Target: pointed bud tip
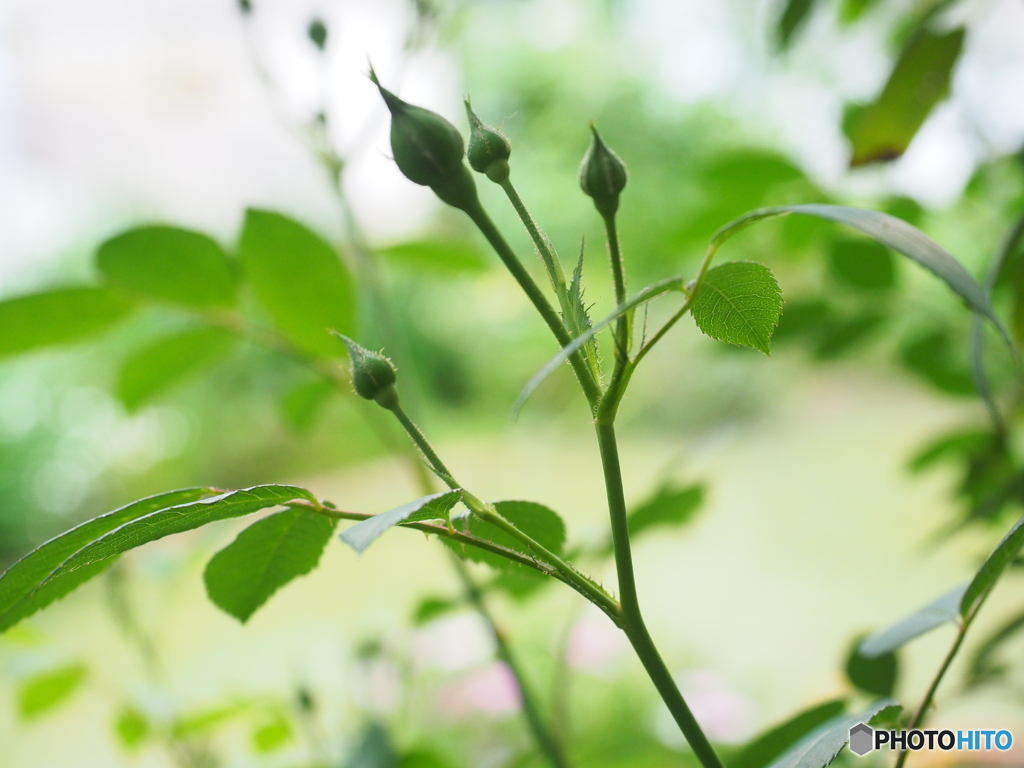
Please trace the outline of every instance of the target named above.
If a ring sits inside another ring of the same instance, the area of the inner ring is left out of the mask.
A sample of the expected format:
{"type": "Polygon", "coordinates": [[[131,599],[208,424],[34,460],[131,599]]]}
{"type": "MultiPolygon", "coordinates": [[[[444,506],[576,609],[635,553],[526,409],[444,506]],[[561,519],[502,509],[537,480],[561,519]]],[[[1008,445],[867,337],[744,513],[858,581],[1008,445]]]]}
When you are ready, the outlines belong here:
{"type": "Polygon", "coordinates": [[[383,355],[369,350],[339,332],[332,330],[330,332],[341,340],[347,348],[351,363],[351,370],[354,389],[359,396],[368,400],[374,400],[388,409],[397,403],[397,393],[395,389],[396,371],[390,360],[383,355]]]}

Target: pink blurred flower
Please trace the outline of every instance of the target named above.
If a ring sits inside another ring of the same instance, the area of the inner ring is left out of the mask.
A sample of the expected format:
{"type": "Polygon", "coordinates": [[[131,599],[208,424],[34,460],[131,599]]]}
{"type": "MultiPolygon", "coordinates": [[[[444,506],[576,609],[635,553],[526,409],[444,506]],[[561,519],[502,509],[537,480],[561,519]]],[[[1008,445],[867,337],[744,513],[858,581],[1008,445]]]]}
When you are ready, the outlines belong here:
{"type": "Polygon", "coordinates": [[[594,612],[584,615],[571,627],[566,654],[567,662],[572,668],[599,671],[610,665],[624,645],[624,639],[622,634],[605,615],[594,612]]]}
{"type": "Polygon", "coordinates": [[[520,691],[513,675],[504,663],[495,662],[484,667],[474,670],[443,686],[439,693],[440,706],[448,713],[458,717],[474,714],[482,714],[493,717],[499,717],[516,712],[520,709],[520,691]]]}

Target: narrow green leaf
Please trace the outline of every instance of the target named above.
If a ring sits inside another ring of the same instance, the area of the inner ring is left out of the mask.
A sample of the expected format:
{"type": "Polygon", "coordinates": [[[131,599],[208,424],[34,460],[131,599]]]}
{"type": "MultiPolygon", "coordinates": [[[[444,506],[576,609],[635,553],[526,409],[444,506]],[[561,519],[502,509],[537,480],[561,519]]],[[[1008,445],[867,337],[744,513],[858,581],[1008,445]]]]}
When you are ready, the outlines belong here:
{"type": "Polygon", "coordinates": [[[948,95],[952,72],[962,50],[965,30],[961,27],[941,33],[923,29],[913,36],[901,53],[883,90],[873,103],[856,111],[844,125],[844,130],[853,145],[850,167],[896,159],[902,155],[935,106],[948,95]]]}
{"type": "Polygon", "coordinates": [[[221,359],[230,351],[236,340],[234,336],[218,328],[209,327],[194,329],[161,338],[142,347],[134,352],[122,363],[116,386],[117,397],[129,411],[134,411],[191,374],[215,363],[221,359]]]}
{"type": "Polygon", "coordinates": [[[435,619],[452,611],[458,608],[462,603],[461,601],[448,598],[434,597],[429,596],[422,599],[418,604],[413,613],[412,620],[414,625],[419,626],[429,623],[435,619]]]}
{"type": "Polygon", "coordinates": [[[26,720],[35,719],[68,700],[81,686],[85,679],[86,669],[84,665],[76,664],[40,673],[20,683],[18,690],[18,708],[20,716],[26,720]]]}
{"type": "Polygon", "coordinates": [[[844,715],[835,718],[816,729],[781,757],[771,764],[771,768],[823,768],[830,765],[849,740],[849,728],[861,722],[866,723],[880,712],[896,703],[890,699],[886,699],[874,704],[866,710],[858,714],[844,715]]]}
{"type": "MultiPolygon", "coordinates": [[[[583,275],[584,257],[584,247],[582,243],[577,262],[567,292],[567,300],[568,306],[565,318],[571,335],[575,337],[587,332],[593,325],[589,312],[584,299],[583,275]]],[[[582,347],[583,356],[596,380],[600,381],[601,371],[600,357],[596,339],[591,337],[582,347]]]]}
{"type": "Polygon", "coordinates": [[[955,588],[937,599],[912,615],[883,631],[872,634],[860,644],[859,649],[861,655],[871,659],[896,650],[911,640],[937,627],[957,619],[960,605],[968,586],[966,584],[955,588]]]}
{"type": "Polygon", "coordinates": [[[895,263],[891,251],[879,242],[866,239],[842,238],[834,241],[829,248],[828,263],[830,273],[837,282],[856,289],[875,291],[891,289],[895,285],[896,277],[895,263]]]}
{"type": "Polygon", "coordinates": [[[634,537],[651,528],[659,526],[676,526],[688,523],[704,501],[705,488],[703,484],[695,484],[682,488],[673,488],[667,485],[660,488],[653,496],[631,511],[628,517],[629,536],[634,537]]]}
{"type": "Polygon", "coordinates": [[[946,434],[927,444],[918,451],[908,462],[908,471],[915,474],[921,472],[946,459],[968,457],[978,452],[992,441],[992,434],[985,430],[960,430],[946,434]]]}
{"type": "Polygon", "coordinates": [[[233,265],[219,244],[211,238],[201,233],[170,226],[146,226],[129,230],[103,243],[98,250],[96,260],[99,272],[113,285],[144,297],[195,307],[229,307],[236,303],[237,284],[233,265]]]}
{"type": "Polygon", "coordinates": [[[770,351],[771,338],[782,310],[781,292],[775,278],[767,267],[753,262],[731,262],[709,270],[697,287],[692,314],[699,328],[708,336],[724,342],[756,349],[766,354],[770,351]]]}
{"type": "Polygon", "coordinates": [[[1002,624],[983,641],[975,651],[970,663],[967,678],[969,686],[976,686],[1000,677],[1007,671],[1007,666],[997,661],[995,657],[1001,646],[1024,629],[1024,613],[1023,611],[1002,624]]]}
{"type": "Polygon", "coordinates": [[[485,271],[488,267],[488,263],[479,249],[471,244],[456,242],[418,241],[399,244],[383,249],[377,252],[382,256],[398,264],[412,268],[448,274],[455,273],[477,273],[485,271]]]}
{"type": "Polygon", "coordinates": [[[119,711],[115,719],[114,730],[121,744],[128,750],[136,750],[143,742],[150,733],[150,725],[148,719],[136,708],[129,706],[119,711]]]}
{"type": "Polygon", "coordinates": [[[343,350],[326,332],[331,328],[350,336],[355,333],[356,301],[352,277],[334,249],[318,235],[301,224],[282,215],[268,211],[248,209],[238,247],[246,281],[277,327],[304,352],[319,357],[335,357],[343,350]]]}
{"type": "Polygon", "coordinates": [[[195,529],[209,523],[242,516],[297,500],[302,500],[317,504],[316,499],[305,489],[287,485],[263,485],[240,490],[226,492],[204,500],[170,506],[130,520],[88,543],[63,561],[42,583],[43,587],[55,580],[127,551],[169,535],[195,529]]]}
{"type": "Polygon", "coordinates": [[[728,764],[728,768],[764,768],[810,733],[824,724],[842,715],[846,710],[846,700],[836,699],[813,706],[758,736],[741,750],[728,764]]]}
{"type": "Polygon", "coordinates": [[[780,50],[788,48],[796,31],[805,24],[815,4],[815,0],[787,0],[787,4],[779,20],[777,28],[777,43],[780,50]]]}
{"type": "Polygon", "coordinates": [[[1009,563],[1013,561],[1024,545],[1024,516],[1014,524],[1014,525],[985,561],[972,580],[963,596],[959,606],[960,614],[964,619],[970,620],[1001,576],[1009,563]]]}
{"type": "Polygon", "coordinates": [[[926,268],[942,280],[975,311],[986,317],[1000,333],[1009,348],[1016,354],[1014,346],[1009,335],[982,288],[955,258],[919,230],[902,220],[877,211],[840,206],[816,204],[757,209],[746,214],[721,227],[713,236],[711,242],[712,251],[733,235],[755,222],[792,213],[813,216],[847,225],[873,238],[926,268]]]}
{"type": "Polygon", "coordinates": [[[177,739],[209,734],[235,718],[246,713],[251,708],[247,702],[237,702],[200,711],[196,713],[182,716],[171,722],[170,727],[171,736],[177,739]]]}
{"type": "Polygon", "coordinates": [[[455,489],[425,496],[362,521],[350,527],[341,533],[341,540],[347,544],[360,554],[387,530],[403,522],[409,522],[417,520],[448,519],[450,509],[461,499],[462,489],[455,489]]]}
{"type": "Polygon", "coordinates": [[[204,572],[204,580],[208,595],[213,603],[243,623],[279,589],[295,578],[307,574],[315,568],[336,525],[336,520],[302,509],[289,509],[269,516],[249,526],[228,546],[220,551],[209,561],[204,572]]]}
{"type": "Polygon", "coordinates": [[[268,754],[279,750],[287,745],[293,739],[293,732],[290,722],[282,714],[277,714],[271,719],[258,725],[253,731],[251,739],[254,750],[260,754],[268,754]]]}
{"type": "Polygon", "coordinates": [[[860,645],[864,638],[858,638],[853,644],[848,655],[845,666],[847,678],[857,689],[876,696],[889,697],[894,693],[898,676],[899,665],[895,650],[871,657],[865,656],[860,652],[860,645]]]}
{"type": "Polygon", "coordinates": [[[0,358],[19,354],[44,347],[74,343],[102,333],[127,317],[134,307],[131,302],[106,289],[86,287],[74,287],[57,289],[0,301],[0,358]]]}
{"type": "Polygon", "coordinates": [[[86,522],[45,543],[22,558],[0,576],[0,632],[7,630],[23,619],[62,597],[110,565],[112,561],[100,561],[89,567],[48,578],[64,561],[82,548],[131,521],[165,508],[196,501],[217,492],[210,488],[194,488],[165,493],[143,499],[86,522]]]}
{"type": "MultiPolygon", "coordinates": [[[[566,540],[566,531],[564,523],[557,513],[542,504],[525,501],[502,501],[494,503],[496,510],[518,529],[555,554],[560,556],[566,540]]],[[[532,556],[536,556],[514,537],[473,515],[469,515],[454,522],[457,527],[475,536],[514,551],[532,556]]],[[[469,545],[465,546],[447,539],[442,539],[445,545],[471,561],[485,563],[498,569],[519,568],[519,564],[511,561],[498,554],[469,545]]]]}

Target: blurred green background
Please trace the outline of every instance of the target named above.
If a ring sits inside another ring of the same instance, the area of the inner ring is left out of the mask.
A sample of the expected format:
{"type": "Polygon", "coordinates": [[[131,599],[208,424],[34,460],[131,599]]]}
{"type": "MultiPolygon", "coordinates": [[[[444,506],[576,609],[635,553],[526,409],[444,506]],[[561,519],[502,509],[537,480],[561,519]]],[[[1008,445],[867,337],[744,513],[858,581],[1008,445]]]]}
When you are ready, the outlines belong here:
{"type": "MultiPolygon", "coordinates": [[[[0,298],[98,281],[96,248],[125,228],[159,222],[204,231],[233,251],[246,207],[277,210],[331,241],[358,284],[358,340],[393,357],[408,406],[460,478],[486,498],[540,500],[566,518],[571,546],[598,550],[608,538],[602,481],[587,412],[567,371],[550,377],[513,424],[509,410],[523,384],[556,350],[545,328],[469,223],[400,176],[389,156],[386,111],[366,77],[368,56],[388,87],[466,127],[460,95],[511,138],[513,180],[569,268],[584,241],[586,296],[598,318],[612,307],[603,231],[575,176],[593,119],[631,172],[619,217],[631,291],[670,274],[692,274],[713,231],[740,213],[763,205],[827,201],[879,208],[921,227],[980,277],[1024,205],[1024,11],[1018,2],[671,2],[667,0],[259,1],[245,11],[228,2],[7,1],[0,17],[0,298]],[[923,24],[945,47],[900,81],[923,24]],[[344,159],[338,191],[324,167],[344,159]],[[314,19],[328,31],[322,46],[308,32],[314,19]]],[[[663,487],[704,483],[704,503],[685,526],[648,535],[637,544],[638,581],[649,626],[701,721],[725,751],[812,703],[855,694],[842,669],[853,638],[898,619],[969,576],[1021,509],[1019,488],[981,515],[977,508],[1016,471],[1013,456],[989,459],[970,447],[926,474],[908,471],[909,459],[941,435],[988,425],[966,363],[970,314],[931,276],[836,226],[791,217],[754,228],[725,246],[721,258],[760,260],[777,274],[786,304],[770,358],[710,341],[686,318],[646,361],[623,404],[621,438],[628,497],[637,505],[663,487]]],[[[442,549],[407,530],[390,534],[360,559],[334,540],[317,571],[286,588],[244,627],[205,601],[202,566],[244,526],[231,521],[159,542],[127,555],[114,571],[0,639],[0,766],[392,766],[394,753],[423,749],[445,766],[537,765],[507,676],[479,619],[462,605],[424,621],[424,599],[455,600],[461,590],[442,549]],[[43,680],[42,705],[25,707],[26,691],[43,680]]],[[[0,564],[6,568],[33,545],[113,506],[173,487],[298,482],[343,508],[377,513],[421,495],[400,435],[369,404],[324,383],[298,362],[250,341],[222,340],[182,360],[137,357],[158,340],[197,326],[195,315],[169,305],[141,302],[128,318],[90,339],[18,354],[17,343],[0,343],[0,564]],[[155,373],[155,383],[126,384],[133,363],[155,373]]],[[[520,601],[498,589],[491,601],[544,704],[570,736],[578,766],[686,765],[692,759],[635,659],[608,620],[556,585],[520,601]]],[[[961,662],[939,694],[938,727],[1015,727],[1024,714],[1020,673],[968,688],[961,662]]],[[[952,635],[947,628],[904,651],[897,695],[916,703],[952,635]]],[[[532,245],[498,189],[480,182],[485,206],[540,280],[532,245]]],[[[974,643],[1021,605],[1019,568],[995,592],[974,643]]],[[[1003,316],[1019,318],[1017,273],[1004,278],[995,297],[1003,316]]],[[[1012,390],[1011,363],[992,346],[989,368],[997,385],[1012,390]]],[[[583,567],[614,585],[611,563],[591,556],[583,567]]],[[[321,364],[340,376],[342,350],[321,364]]],[[[652,304],[651,325],[672,307],[652,304]]]]}

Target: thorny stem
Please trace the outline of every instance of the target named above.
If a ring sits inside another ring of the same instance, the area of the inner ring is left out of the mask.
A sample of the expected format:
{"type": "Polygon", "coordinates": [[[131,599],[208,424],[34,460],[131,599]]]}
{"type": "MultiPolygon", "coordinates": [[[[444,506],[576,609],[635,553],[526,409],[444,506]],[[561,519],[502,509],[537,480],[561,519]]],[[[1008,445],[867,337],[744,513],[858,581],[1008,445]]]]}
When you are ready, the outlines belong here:
{"type": "Polygon", "coordinates": [[[568,763],[561,747],[542,719],[536,700],[513,654],[504,634],[497,625],[486,604],[482,593],[463,562],[456,555],[452,554],[452,560],[456,571],[462,581],[469,602],[484,619],[488,625],[495,643],[496,653],[509,669],[518,683],[522,709],[531,731],[538,745],[556,768],[568,768],[568,763]]]}

